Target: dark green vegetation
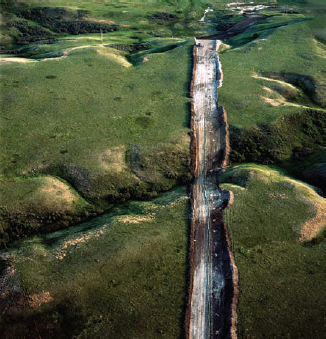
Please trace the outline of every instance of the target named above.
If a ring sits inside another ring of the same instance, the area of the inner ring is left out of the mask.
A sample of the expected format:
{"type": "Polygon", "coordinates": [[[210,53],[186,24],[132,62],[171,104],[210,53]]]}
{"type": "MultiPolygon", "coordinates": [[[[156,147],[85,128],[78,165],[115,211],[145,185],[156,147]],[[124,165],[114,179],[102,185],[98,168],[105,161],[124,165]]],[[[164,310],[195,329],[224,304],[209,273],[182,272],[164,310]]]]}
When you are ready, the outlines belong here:
{"type": "Polygon", "coordinates": [[[318,152],[314,153],[308,150],[304,152],[299,152],[295,153],[294,161],[292,161],[298,165],[292,167],[292,170],[295,176],[296,176],[303,181],[320,188],[323,192],[325,197],[326,189],[326,154],[325,150],[318,152]]]}
{"type": "Polygon", "coordinates": [[[276,164],[280,166],[291,175],[320,189],[318,193],[325,195],[326,190],[325,147],[325,143],[326,129],[325,128],[326,116],[324,112],[307,110],[299,114],[294,114],[286,116],[269,125],[266,124],[249,128],[244,130],[240,129],[235,126],[231,126],[231,144],[233,148],[231,152],[231,160],[235,162],[255,162],[265,164],[276,164]]]}
{"type": "Polygon", "coordinates": [[[242,129],[232,124],[231,142],[234,146],[231,155],[232,160],[237,162],[244,161],[248,162],[252,161],[269,163],[278,162],[284,159],[288,159],[293,153],[301,149],[315,149],[322,148],[325,142],[326,122],[326,116],[323,111],[303,110],[302,112],[290,114],[283,117],[271,124],[263,124],[246,129],[242,129]]]}
{"type": "Polygon", "coordinates": [[[83,234],[73,234],[74,230],[57,232],[45,237],[35,237],[21,246],[6,263],[16,270],[0,291],[4,292],[10,290],[10,284],[16,286],[16,294],[10,294],[5,297],[0,293],[0,304],[5,311],[1,311],[0,328],[2,338],[33,338],[37,337],[60,338],[182,338],[183,314],[185,305],[188,220],[188,205],[185,189],[178,189],[168,193],[150,203],[134,202],[127,206],[127,216],[121,209],[121,216],[112,218],[103,216],[92,223],[82,224],[79,228],[92,226],[92,230],[84,230],[83,234]],[[21,280],[21,284],[17,284],[17,276],[21,280]]]}
{"type": "Polygon", "coordinates": [[[250,165],[236,166],[223,175],[222,181],[227,182],[223,187],[232,190],[235,195],[234,205],[225,214],[232,238],[236,262],[239,270],[241,295],[238,312],[239,316],[239,338],[281,337],[298,338],[322,338],[326,306],[322,296],[325,289],[325,244],[321,231],[325,224],[326,201],[308,187],[283,175],[279,171],[266,166],[250,165]],[[304,246],[306,239],[311,237],[315,239],[304,246]],[[320,219],[308,221],[317,214],[320,219]],[[308,233],[315,228],[314,232],[308,233]]]}

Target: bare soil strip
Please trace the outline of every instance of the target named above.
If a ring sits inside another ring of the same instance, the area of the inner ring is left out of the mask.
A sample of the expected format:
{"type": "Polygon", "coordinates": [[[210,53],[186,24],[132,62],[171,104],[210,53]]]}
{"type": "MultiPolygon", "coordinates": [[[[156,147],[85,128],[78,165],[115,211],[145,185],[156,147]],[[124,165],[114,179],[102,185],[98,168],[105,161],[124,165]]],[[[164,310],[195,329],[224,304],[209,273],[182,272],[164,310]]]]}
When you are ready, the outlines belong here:
{"type": "Polygon", "coordinates": [[[230,195],[228,191],[222,191],[219,186],[218,179],[219,173],[226,167],[229,150],[229,143],[227,117],[224,108],[217,106],[217,90],[221,83],[222,74],[217,51],[221,41],[200,39],[196,41],[193,53],[194,61],[193,76],[191,88],[191,94],[193,98],[191,123],[192,131],[192,143],[191,147],[192,161],[192,171],[195,177],[191,195],[192,209],[190,256],[190,281],[188,306],[186,314],[186,338],[190,339],[209,338],[236,338],[236,308],[238,292],[237,279],[237,274],[226,224],[224,226],[222,211],[229,203],[230,195]]]}

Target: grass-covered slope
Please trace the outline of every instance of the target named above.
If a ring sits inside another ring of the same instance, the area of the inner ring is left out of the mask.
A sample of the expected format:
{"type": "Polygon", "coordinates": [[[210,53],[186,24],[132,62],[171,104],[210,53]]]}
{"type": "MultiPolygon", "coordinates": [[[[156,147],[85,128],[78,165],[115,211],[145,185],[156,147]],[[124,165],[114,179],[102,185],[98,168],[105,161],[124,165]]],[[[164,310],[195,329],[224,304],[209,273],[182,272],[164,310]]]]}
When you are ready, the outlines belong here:
{"type": "Polygon", "coordinates": [[[74,228],[69,231],[63,231],[41,238],[35,238],[24,242],[16,252],[12,251],[12,257],[6,261],[0,261],[1,269],[5,267],[0,286],[0,304],[2,311],[0,321],[1,338],[39,337],[54,338],[183,338],[183,314],[185,305],[188,220],[188,202],[185,189],[178,189],[168,193],[150,203],[133,203],[128,206],[127,214],[121,210],[121,215],[113,218],[106,216],[97,219],[96,223],[82,224],[78,229],[92,227],[81,234],[74,228]]]}
{"type": "Polygon", "coordinates": [[[23,64],[8,63],[2,65],[2,118],[4,122],[2,131],[4,160],[2,170],[9,175],[19,175],[41,170],[54,162],[72,162],[78,165],[98,168],[107,161],[108,165],[113,156],[105,158],[105,152],[122,153],[120,168],[124,168],[125,152],[122,146],[126,147],[131,144],[142,146],[153,146],[171,139],[174,133],[181,131],[186,133],[188,124],[187,107],[188,74],[190,66],[189,44],[164,54],[150,56],[149,61],[137,67],[124,67],[123,56],[114,58],[114,52],[104,47],[77,50],[71,53],[67,58],[23,64]]]}
{"type": "Polygon", "coordinates": [[[323,49],[315,38],[314,32],[310,27],[308,18],[302,15],[288,15],[281,19],[277,16],[271,17],[254,25],[243,33],[228,40],[227,43],[237,48],[228,49],[220,56],[224,74],[223,86],[220,91],[219,100],[228,108],[229,122],[234,125],[246,127],[258,124],[271,123],[281,116],[298,112],[310,107],[314,109],[324,107],[325,88],[324,73],[326,66],[325,57],[320,53],[323,49]],[[252,41],[246,43],[246,37],[250,36],[252,41]]]}
{"type": "Polygon", "coordinates": [[[23,204],[15,213],[11,204],[8,209],[5,198],[1,203],[1,226],[3,231],[0,236],[3,244],[23,235],[65,226],[131,198],[144,199],[156,197],[158,193],[191,181],[188,128],[189,104],[188,94],[192,63],[191,54],[192,36],[213,32],[217,29],[213,23],[198,22],[203,12],[203,3],[191,3],[187,1],[176,4],[163,2],[147,4],[139,3],[127,3],[59,1],[48,1],[45,6],[36,1],[2,1],[1,6],[3,12],[0,18],[1,38],[1,133],[2,143],[0,168],[2,184],[0,189],[3,196],[9,195],[9,200],[16,196],[11,191],[23,191],[28,186],[29,204],[23,204]],[[74,219],[70,212],[56,213],[55,207],[47,214],[43,208],[31,208],[38,188],[34,179],[38,176],[61,180],[84,201],[74,219]],[[53,227],[47,227],[53,221],[53,227]]]}
{"type": "MultiPolygon", "coordinates": [[[[37,0],[16,6],[19,1],[4,0],[7,12],[0,17],[2,51],[15,54],[1,56],[1,158],[0,171],[1,217],[0,238],[3,245],[22,236],[68,226],[129,198],[145,199],[155,197],[159,192],[189,181],[188,89],[191,73],[191,37],[220,33],[242,19],[242,15],[215,10],[225,4],[212,4],[214,11],[207,14],[207,23],[198,22],[206,4],[196,2],[118,3],[99,1],[48,0],[45,5],[53,8],[68,6],[58,25],[45,23],[37,17],[23,16],[22,11],[41,6],[37,0]],[[90,31],[62,32],[57,29],[68,27],[90,31]],[[116,30],[106,32],[103,25],[114,25],[116,30]],[[78,10],[86,11],[84,17],[74,18],[78,10]],[[95,27],[103,32],[90,32],[95,27]]],[[[0,259],[0,333],[3,338],[34,337],[59,338],[181,338],[186,284],[188,209],[184,189],[177,189],[150,203],[134,202],[125,205],[129,212],[113,210],[120,217],[104,216],[77,227],[24,241],[0,259]]],[[[300,11],[273,10],[265,13],[273,15],[226,42],[232,47],[220,54],[224,73],[223,87],[219,89],[219,104],[226,107],[231,128],[232,161],[278,163],[302,179],[316,185],[325,178],[323,146],[325,142],[325,40],[322,25],[300,11]]],[[[234,192],[236,201],[224,216],[230,227],[240,278],[239,337],[250,338],[270,337],[319,338],[324,333],[322,317],[326,310],[321,296],[325,290],[324,253],[325,202],[312,188],[289,178],[274,168],[250,165],[235,167],[223,175],[224,187],[234,192]]]]}
{"type": "MultiPolygon", "coordinates": [[[[188,126],[188,86],[191,63],[190,54],[191,43],[187,43],[167,52],[149,55],[145,63],[133,67],[125,58],[124,52],[104,46],[88,47],[72,50],[64,58],[41,61],[33,61],[21,64],[6,62],[1,65],[2,86],[1,91],[2,144],[1,165],[2,177],[8,187],[15,177],[34,177],[40,175],[54,175],[67,181],[89,202],[101,208],[107,208],[111,204],[131,198],[143,199],[156,196],[158,192],[166,190],[177,184],[186,182],[190,179],[189,168],[190,164],[188,126]]],[[[13,185],[17,186],[24,181],[16,181],[13,185]]]]}
{"type": "MultiPolygon", "coordinates": [[[[190,182],[188,122],[188,93],[191,70],[191,40],[171,37],[224,31],[231,25],[243,19],[242,15],[216,10],[207,14],[207,23],[198,23],[200,4],[173,6],[161,3],[149,7],[142,4],[83,3],[74,8],[75,2],[68,2],[66,8],[60,8],[61,2],[55,1],[42,8],[35,3],[14,8],[2,17],[3,32],[14,39],[37,35],[37,29],[45,29],[55,39],[55,43],[39,41],[21,45],[18,41],[12,43],[12,49],[23,59],[2,58],[1,72],[2,80],[2,163],[0,167],[5,181],[22,176],[52,175],[65,180],[84,198],[99,209],[107,209],[111,204],[131,198],[144,199],[155,197],[158,192],[169,189],[175,185],[190,182]],[[101,29],[102,33],[92,33],[94,29],[101,29]],[[106,31],[113,25],[119,29],[106,31]]],[[[321,70],[324,64],[323,46],[309,26],[310,18],[299,13],[287,14],[275,11],[267,12],[268,17],[227,41],[233,47],[221,53],[225,82],[219,93],[219,102],[227,107],[231,130],[232,161],[253,161],[272,163],[289,160],[295,151],[320,149],[325,140],[325,116],[323,99],[324,85],[321,70]]]]}
{"type": "MultiPolygon", "coordinates": [[[[323,268],[325,261],[325,200],[312,188],[303,183],[290,178],[279,169],[250,164],[234,166],[222,176],[223,187],[234,192],[234,204],[224,215],[230,229],[239,275],[241,293],[238,314],[238,333],[241,338],[279,337],[300,338],[323,338],[325,303],[321,296],[325,287],[325,272],[323,268]]],[[[226,106],[230,123],[231,159],[234,163],[245,162],[272,163],[280,165],[289,173],[324,190],[325,184],[324,153],[326,120],[325,103],[325,41],[321,39],[320,25],[308,15],[294,14],[287,15],[283,13],[260,22],[241,34],[226,41],[231,47],[220,54],[224,75],[223,86],[219,92],[220,103],[226,106]]]]}
{"type": "Polygon", "coordinates": [[[278,169],[250,164],[234,167],[222,175],[223,187],[234,192],[235,197],[233,206],[225,213],[225,220],[229,225],[236,261],[240,276],[239,328],[238,326],[239,337],[248,338],[273,337],[322,338],[324,321],[325,305],[322,296],[326,286],[324,276],[325,242],[323,242],[323,231],[326,221],[325,217],[326,203],[310,186],[284,176],[278,169]]]}
{"type": "MultiPolygon", "coordinates": [[[[323,168],[318,165],[318,180],[311,180],[311,174],[301,175],[299,168],[300,162],[305,160],[302,154],[310,155],[315,152],[322,152],[325,144],[326,120],[325,97],[326,91],[325,74],[326,66],[324,41],[320,38],[319,19],[308,11],[304,14],[296,13],[285,14],[266,11],[271,16],[252,26],[242,33],[227,40],[230,48],[224,50],[220,55],[224,76],[223,86],[219,92],[219,100],[227,109],[230,126],[231,156],[231,161],[235,163],[244,162],[256,162],[266,164],[278,164],[300,179],[310,178],[308,181],[324,190],[325,182],[323,174],[323,168]]],[[[315,174],[317,169],[315,165],[310,162],[310,166],[315,174]]]]}
{"type": "Polygon", "coordinates": [[[14,240],[41,232],[49,231],[61,227],[66,227],[90,216],[94,216],[99,211],[86,201],[66,182],[60,178],[49,176],[36,176],[38,177],[22,178],[22,177],[9,181],[2,180],[0,183],[1,196],[0,194],[1,215],[0,236],[0,246],[5,246],[10,242],[14,240]]]}

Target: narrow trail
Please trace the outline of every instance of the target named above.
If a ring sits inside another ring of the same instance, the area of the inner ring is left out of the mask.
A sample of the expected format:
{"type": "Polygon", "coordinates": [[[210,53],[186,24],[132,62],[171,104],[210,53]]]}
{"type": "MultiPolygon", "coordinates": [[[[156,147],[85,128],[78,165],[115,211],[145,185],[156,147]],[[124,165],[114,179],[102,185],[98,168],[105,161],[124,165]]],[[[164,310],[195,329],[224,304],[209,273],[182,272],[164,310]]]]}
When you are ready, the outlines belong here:
{"type": "Polygon", "coordinates": [[[223,107],[217,107],[217,90],[222,82],[222,73],[217,51],[221,42],[217,40],[202,39],[197,41],[193,51],[194,65],[191,93],[193,98],[192,113],[192,144],[193,172],[195,179],[192,189],[192,212],[190,257],[191,271],[188,308],[186,318],[186,339],[231,338],[236,338],[236,315],[235,311],[237,300],[234,296],[238,294],[237,279],[237,271],[235,266],[227,228],[223,221],[222,210],[228,205],[230,198],[230,192],[220,190],[218,179],[219,173],[226,167],[229,148],[228,127],[226,113],[223,107]]]}

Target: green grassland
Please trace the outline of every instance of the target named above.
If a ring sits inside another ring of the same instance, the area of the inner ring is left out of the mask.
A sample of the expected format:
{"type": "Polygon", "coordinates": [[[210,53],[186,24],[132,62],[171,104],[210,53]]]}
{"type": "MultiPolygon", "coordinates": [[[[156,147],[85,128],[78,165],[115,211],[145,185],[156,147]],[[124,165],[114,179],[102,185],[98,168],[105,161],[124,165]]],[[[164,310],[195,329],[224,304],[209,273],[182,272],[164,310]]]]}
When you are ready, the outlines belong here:
{"type": "Polygon", "coordinates": [[[160,192],[190,181],[189,128],[189,87],[192,63],[191,56],[192,41],[188,38],[198,33],[208,33],[206,24],[191,25],[201,16],[200,5],[184,3],[177,6],[160,3],[152,6],[136,3],[127,4],[65,2],[65,10],[56,8],[64,3],[53,1],[46,4],[54,9],[49,12],[39,8],[39,2],[32,2],[28,5],[16,4],[1,16],[2,46],[14,55],[3,54],[2,58],[18,56],[24,58],[22,63],[4,61],[1,66],[1,112],[2,126],[1,198],[2,240],[4,244],[22,234],[28,234],[49,228],[49,221],[55,220],[52,230],[110,208],[115,204],[132,198],[143,199],[153,198],[160,192]],[[54,205],[42,203],[39,209],[31,208],[23,201],[31,201],[37,194],[38,186],[30,187],[36,180],[17,180],[17,178],[35,178],[45,176],[60,179],[72,193],[76,191],[88,204],[81,206],[76,218],[58,213],[54,205]],[[72,22],[78,31],[88,30],[80,22],[100,28],[104,20],[108,26],[103,26],[104,33],[71,34],[55,31],[64,22],[68,30],[72,22]],[[19,216],[19,223],[12,228],[12,220],[18,220],[12,213],[15,205],[19,216]],[[113,24],[119,29],[106,32],[113,24]],[[16,202],[11,198],[20,196],[16,202]],[[18,230],[11,234],[10,229],[18,230]]]}
{"type": "MultiPolygon", "coordinates": [[[[71,50],[68,57],[57,60],[38,61],[22,64],[11,63],[2,65],[2,132],[2,156],[1,169],[4,181],[8,181],[20,176],[29,177],[47,174],[60,177],[72,185],[86,200],[106,210],[113,203],[130,198],[145,198],[157,196],[157,192],[166,190],[179,183],[185,183],[190,180],[189,169],[190,164],[188,126],[188,92],[191,61],[191,42],[186,43],[164,53],[155,53],[147,57],[147,61],[134,68],[125,58],[125,53],[108,47],[100,47],[71,50]]],[[[13,187],[18,190],[16,182],[13,187]]],[[[1,195],[6,200],[6,194],[1,195]]]]}
{"type": "Polygon", "coordinates": [[[256,124],[271,123],[281,116],[297,112],[307,107],[318,108],[324,105],[323,99],[325,95],[324,70],[326,66],[326,61],[322,52],[324,47],[319,47],[314,34],[309,25],[309,21],[302,14],[277,17],[272,17],[258,23],[239,35],[228,40],[227,43],[235,47],[224,52],[220,56],[224,74],[223,86],[219,92],[219,101],[228,108],[229,123],[243,127],[247,127],[256,124]],[[287,73],[311,76],[315,87],[311,92],[315,91],[320,93],[320,100],[313,101],[313,95],[302,82],[300,86],[299,80],[293,87],[286,78],[287,73]],[[283,99],[276,107],[268,103],[261,97],[275,98],[282,95],[283,99]],[[298,106],[287,105],[295,102],[298,106]],[[255,75],[261,76],[263,79],[255,77],[255,75]],[[272,28],[279,25],[278,29],[272,28]],[[272,81],[276,79],[280,82],[272,81]]]}
{"type": "MultiPolygon", "coordinates": [[[[320,31],[320,17],[316,19],[309,14],[299,14],[275,15],[259,22],[242,33],[225,41],[231,46],[220,53],[224,76],[223,85],[219,92],[219,102],[225,106],[228,112],[228,119],[230,124],[231,154],[231,161],[235,163],[252,161],[265,164],[277,164],[299,178],[304,178],[297,169],[299,161],[304,161],[304,157],[316,152],[322,152],[326,141],[325,76],[326,63],[325,58],[325,48],[320,31]]],[[[321,180],[309,181],[324,190],[322,166],[319,171],[314,171],[321,180]]],[[[266,10],[267,15],[271,14],[266,10]]]]}
{"type": "MultiPolygon", "coordinates": [[[[188,36],[193,36],[207,31],[209,24],[202,23],[198,24],[198,20],[202,14],[204,5],[200,3],[179,2],[177,6],[173,3],[161,2],[153,2],[149,4],[138,2],[121,3],[109,2],[103,2],[57,1],[53,1],[42,4],[32,1],[29,4],[12,6],[9,14],[4,13],[0,20],[2,31],[0,38],[0,44],[6,44],[10,43],[14,44],[19,32],[15,26],[19,28],[16,24],[30,18],[21,13],[45,6],[56,10],[62,6],[65,8],[65,13],[61,15],[57,15],[57,13],[47,14],[50,26],[44,24],[44,11],[37,16],[34,15],[34,20],[29,20],[25,23],[42,30],[52,28],[51,36],[55,38],[61,38],[62,34],[56,34],[56,24],[52,17],[56,17],[57,25],[63,21],[73,23],[76,19],[76,15],[79,11],[83,11],[83,17],[77,20],[91,21],[92,23],[101,21],[110,25],[114,24],[122,34],[118,34],[122,38],[131,37],[134,39],[140,38],[141,39],[151,36],[157,37],[188,36]]],[[[100,33],[99,27],[96,33],[100,33]]]]}
{"type": "Polygon", "coordinates": [[[183,47],[162,55],[152,55],[147,62],[135,68],[129,68],[119,63],[119,58],[128,65],[122,56],[117,56],[117,61],[111,59],[114,54],[111,49],[101,48],[99,52],[95,49],[75,50],[65,59],[31,63],[22,65],[8,64],[2,66],[2,117],[6,122],[3,127],[3,133],[6,137],[3,151],[7,155],[6,164],[11,154],[16,154],[16,158],[10,169],[3,168],[3,172],[9,172],[18,175],[25,171],[30,172],[30,165],[38,166],[55,161],[64,156],[68,162],[73,162],[79,165],[91,164],[95,167],[97,160],[94,155],[111,147],[133,144],[144,146],[153,145],[164,142],[180,129],[186,134],[188,123],[186,104],[189,100],[187,96],[190,55],[189,51],[190,43],[183,47]],[[30,97],[37,99],[31,103],[30,97]],[[64,149],[68,150],[64,153],[59,153],[64,149]]]}
{"type": "Polygon", "coordinates": [[[13,254],[14,268],[21,281],[21,294],[19,298],[25,301],[25,308],[16,310],[18,303],[10,304],[10,296],[7,300],[7,311],[1,313],[0,326],[2,338],[33,337],[38,336],[51,338],[183,338],[183,314],[185,306],[188,228],[188,204],[185,187],[166,193],[150,203],[134,202],[125,207],[128,211],[121,209],[116,211],[116,217],[103,216],[92,222],[78,226],[86,228],[81,235],[73,228],[68,231],[61,231],[45,237],[36,237],[24,242],[13,254]]]}
{"type": "MultiPolygon", "coordinates": [[[[17,11],[40,6],[38,0],[1,17],[1,44],[16,54],[0,55],[4,58],[20,56],[25,63],[1,62],[1,142],[0,187],[1,245],[6,246],[11,241],[37,233],[66,229],[45,235],[23,240],[10,250],[14,261],[0,259],[0,270],[10,264],[16,271],[9,282],[19,292],[0,302],[7,311],[0,316],[0,330],[8,339],[26,336],[56,338],[108,338],[181,338],[186,289],[186,260],[189,212],[184,187],[174,188],[191,182],[189,146],[189,88],[192,66],[191,50],[193,43],[192,37],[220,33],[241,19],[239,15],[221,11],[226,4],[213,4],[206,23],[198,22],[207,4],[192,2],[127,3],[64,1],[55,0],[40,4],[55,7],[66,5],[73,14],[78,9],[89,11],[85,20],[109,20],[120,26],[118,30],[106,33],[68,34],[48,33],[56,40],[52,43],[37,42],[24,45],[16,44],[19,32],[6,23],[19,21],[17,11]],[[68,226],[99,214],[106,210],[112,212],[75,227],[68,226]],[[129,199],[155,199],[145,203],[129,199]],[[169,20],[161,12],[173,14],[169,20]],[[24,305],[17,313],[16,305],[24,305]],[[156,198],[160,192],[171,190],[156,198]]],[[[223,87],[219,89],[219,105],[226,106],[229,120],[233,163],[250,162],[279,165],[283,170],[254,164],[234,166],[222,176],[223,187],[235,193],[235,203],[224,215],[230,230],[240,277],[239,338],[277,337],[320,338],[323,331],[324,254],[325,201],[312,188],[289,177],[289,173],[324,190],[325,142],[325,42],[321,19],[303,10],[287,13],[274,9],[263,13],[271,16],[225,42],[230,46],[220,53],[224,76],[223,87]]],[[[41,24],[28,19],[28,25],[42,30],[41,24]]]]}
{"type": "Polygon", "coordinates": [[[325,272],[324,268],[325,252],[325,243],[321,229],[325,226],[325,201],[311,188],[282,174],[278,169],[249,164],[233,167],[222,176],[223,188],[233,191],[235,197],[233,206],[225,212],[225,218],[230,230],[237,266],[239,270],[240,282],[239,322],[238,331],[240,338],[280,337],[285,338],[322,338],[324,321],[325,305],[322,295],[325,288],[325,272]],[[318,213],[322,216],[318,223],[316,219],[308,223],[318,213]]]}
{"type": "Polygon", "coordinates": [[[310,16],[299,14],[293,14],[286,16],[275,16],[262,21],[243,33],[226,41],[231,47],[220,54],[224,75],[223,86],[219,91],[219,101],[227,108],[230,125],[231,159],[234,163],[243,162],[273,163],[281,166],[286,172],[270,167],[251,164],[235,166],[222,175],[223,187],[232,191],[235,195],[234,204],[224,215],[230,229],[240,281],[240,300],[238,314],[238,333],[240,338],[283,337],[322,338],[325,304],[321,298],[325,288],[323,267],[325,255],[325,200],[312,189],[290,178],[288,173],[319,187],[324,190],[325,105],[325,92],[324,73],[326,68],[324,54],[325,49],[321,32],[320,20],[306,20],[310,16]],[[294,80],[295,75],[303,75],[300,80],[294,80]]]}

